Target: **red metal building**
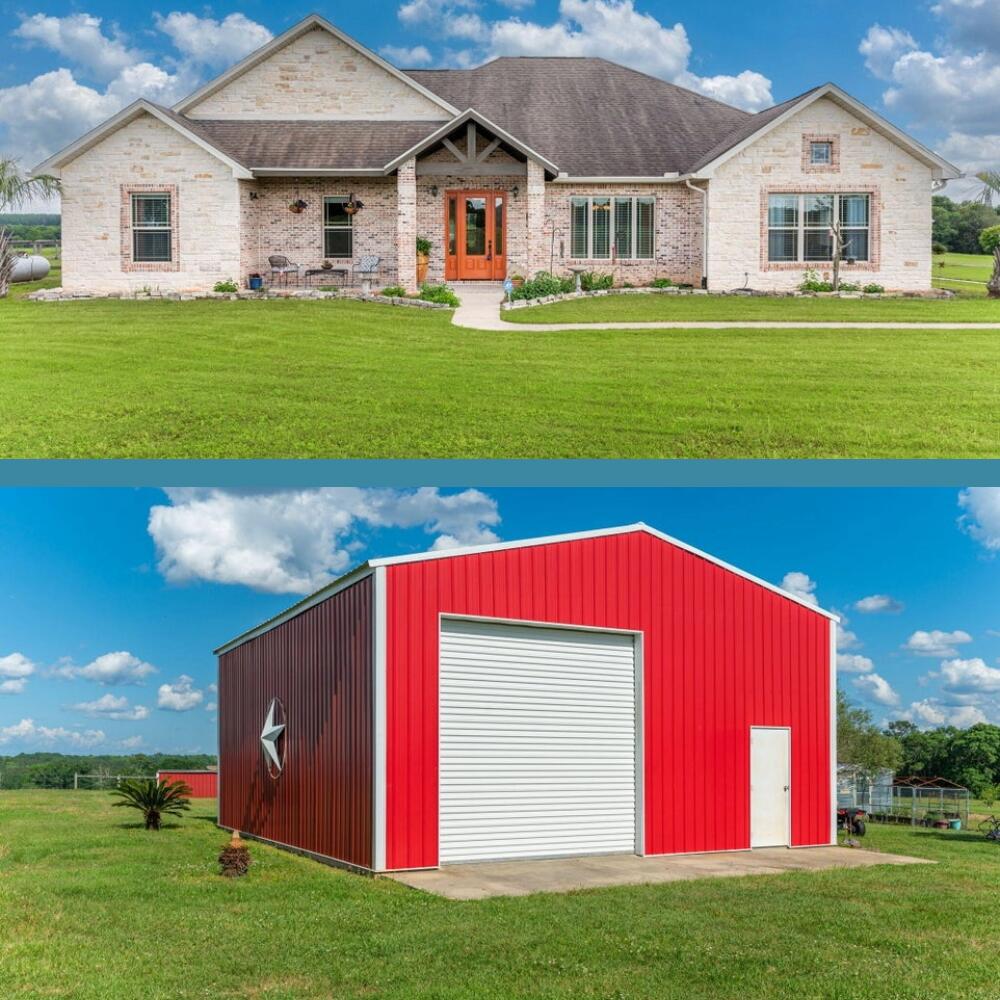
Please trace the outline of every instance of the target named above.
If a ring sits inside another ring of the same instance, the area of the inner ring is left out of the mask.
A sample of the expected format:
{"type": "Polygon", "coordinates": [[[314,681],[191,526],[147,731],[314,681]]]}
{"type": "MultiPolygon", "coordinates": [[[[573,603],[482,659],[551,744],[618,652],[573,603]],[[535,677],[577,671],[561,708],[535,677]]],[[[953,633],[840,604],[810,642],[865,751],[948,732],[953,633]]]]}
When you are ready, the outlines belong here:
{"type": "Polygon", "coordinates": [[[218,773],[213,770],[164,770],[156,772],[156,780],[170,782],[183,781],[191,788],[191,798],[217,798],[218,773]]]}
{"type": "Polygon", "coordinates": [[[220,823],[226,827],[364,870],[386,871],[490,859],[630,852],[647,855],[831,844],[835,838],[835,616],[692,547],[642,525],[370,561],[292,608],[219,648],[220,823]]]}

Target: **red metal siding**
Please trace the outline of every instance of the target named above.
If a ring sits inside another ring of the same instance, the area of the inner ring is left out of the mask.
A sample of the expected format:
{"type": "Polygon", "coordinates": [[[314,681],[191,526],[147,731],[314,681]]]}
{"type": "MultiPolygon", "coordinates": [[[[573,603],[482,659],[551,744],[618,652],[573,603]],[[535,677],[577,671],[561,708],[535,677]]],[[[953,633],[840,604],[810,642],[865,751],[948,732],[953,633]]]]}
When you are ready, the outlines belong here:
{"type": "Polygon", "coordinates": [[[215,798],[217,794],[217,773],[213,771],[158,771],[157,779],[170,782],[183,781],[191,788],[191,798],[215,798]]]}
{"type": "Polygon", "coordinates": [[[792,843],[798,846],[829,843],[831,830],[830,745],[830,620],[745,578],[646,533],[638,532],[389,566],[386,571],[387,865],[390,869],[437,866],[438,614],[450,613],[635,630],[644,632],[644,805],[647,854],[745,849],[749,846],[749,737],[752,724],[792,727],[792,843]]]}
{"type": "Polygon", "coordinates": [[[369,576],[284,623],[219,656],[219,760],[221,776],[220,821],[225,826],[362,867],[372,867],[372,584],[369,576]],[[285,710],[286,729],[284,770],[277,779],[270,778],[258,739],[272,698],[280,698],[285,710]]]}

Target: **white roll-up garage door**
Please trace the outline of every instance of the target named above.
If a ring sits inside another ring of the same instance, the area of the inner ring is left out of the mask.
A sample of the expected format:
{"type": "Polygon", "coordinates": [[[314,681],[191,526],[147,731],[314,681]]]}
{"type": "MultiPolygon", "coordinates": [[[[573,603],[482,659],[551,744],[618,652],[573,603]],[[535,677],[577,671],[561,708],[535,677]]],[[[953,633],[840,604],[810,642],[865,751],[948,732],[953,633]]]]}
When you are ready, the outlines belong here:
{"type": "Polygon", "coordinates": [[[440,863],[496,859],[632,852],[636,850],[636,680],[634,642],[631,635],[471,621],[443,620],[440,641],[440,863]]]}

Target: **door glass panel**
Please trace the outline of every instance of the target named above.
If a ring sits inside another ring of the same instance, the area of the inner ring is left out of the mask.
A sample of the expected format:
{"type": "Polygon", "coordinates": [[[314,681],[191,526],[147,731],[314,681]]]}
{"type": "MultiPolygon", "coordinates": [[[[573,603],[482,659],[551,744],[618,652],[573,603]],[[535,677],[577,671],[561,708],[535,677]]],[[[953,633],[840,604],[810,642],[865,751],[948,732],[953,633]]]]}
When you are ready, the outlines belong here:
{"type": "Polygon", "coordinates": [[[504,200],[502,196],[495,196],[495,223],[494,246],[495,252],[497,256],[502,256],[504,252],[504,222],[503,218],[504,200]]]}
{"type": "Polygon", "coordinates": [[[465,199],[466,229],[466,255],[479,256],[485,255],[486,249],[486,221],[487,217],[486,204],[486,199],[481,197],[469,197],[465,199]]]}
{"type": "Polygon", "coordinates": [[[449,199],[448,206],[448,252],[449,256],[455,256],[457,248],[457,199],[453,197],[449,199]]]}

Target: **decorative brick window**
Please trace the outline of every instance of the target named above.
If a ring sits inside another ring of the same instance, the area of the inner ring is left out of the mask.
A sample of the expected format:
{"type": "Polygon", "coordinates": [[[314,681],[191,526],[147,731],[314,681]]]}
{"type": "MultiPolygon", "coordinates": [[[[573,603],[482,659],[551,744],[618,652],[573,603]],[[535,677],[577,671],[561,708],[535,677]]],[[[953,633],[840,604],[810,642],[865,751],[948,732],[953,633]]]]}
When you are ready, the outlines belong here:
{"type": "Polygon", "coordinates": [[[121,264],[123,272],[159,272],[180,270],[177,185],[132,184],[121,186],[121,264]]]}
{"type": "Polygon", "coordinates": [[[842,271],[877,272],[880,268],[880,195],[877,186],[796,185],[789,187],[764,188],[761,192],[760,219],[760,266],[762,271],[815,269],[822,272],[832,267],[832,240],[829,229],[833,219],[839,219],[842,234],[847,243],[842,262],[842,271]]]}
{"type": "Polygon", "coordinates": [[[839,136],[827,134],[803,134],[802,139],[802,159],[801,166],[804,173],[825,173],[840,172],[840,147],[839,136]]]}

